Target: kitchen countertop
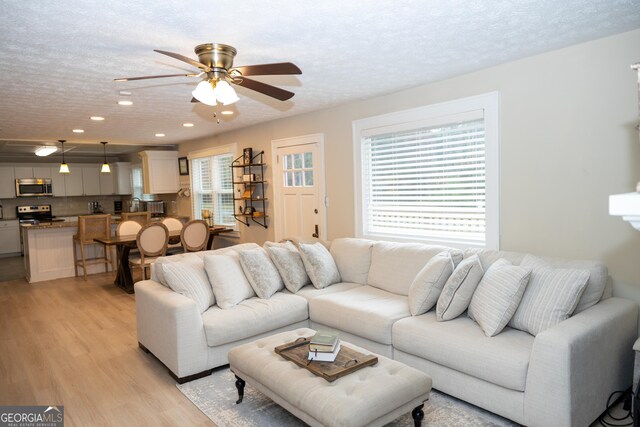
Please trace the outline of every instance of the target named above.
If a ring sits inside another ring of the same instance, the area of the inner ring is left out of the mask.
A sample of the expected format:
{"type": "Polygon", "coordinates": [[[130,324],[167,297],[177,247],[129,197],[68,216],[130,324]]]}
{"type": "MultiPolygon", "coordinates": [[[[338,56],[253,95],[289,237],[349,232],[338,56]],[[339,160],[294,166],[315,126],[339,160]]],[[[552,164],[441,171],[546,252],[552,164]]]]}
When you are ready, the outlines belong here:
{"type": "MultiPolygon", "coordinates": [[[[61,221],[45,222],[43,221],[38,224],[20,224],[20,228],[27,230],[43,229],[62,228],[73,227],[77,227],[77,221],[61,221]]],[[[112,225],[120,222],[120,215],[112,215],[112,225]]],[[[161,221],[164,217],[157,217],[152,219],[152,221],[161,221]]],[[[175,217],[181,220],[189,220],[189,217],[175,217]]]]}

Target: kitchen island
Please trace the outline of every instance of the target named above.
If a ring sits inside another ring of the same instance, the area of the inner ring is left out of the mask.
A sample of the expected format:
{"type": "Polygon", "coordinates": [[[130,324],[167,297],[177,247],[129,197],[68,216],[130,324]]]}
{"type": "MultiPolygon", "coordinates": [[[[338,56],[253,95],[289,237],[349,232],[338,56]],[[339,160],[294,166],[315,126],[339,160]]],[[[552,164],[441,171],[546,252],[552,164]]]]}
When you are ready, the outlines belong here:
{"type": "MultiPolygon", "coordinates": [[[[75,276],[73,242],[73,237],[77,232],[77,221],[61,221],[59,222],[42,222],[38,224],[20,224],[24,248],[24,255],[25,275],[28,282],[33,283],[43,281],[75,276]]],[[[87,265],[87,274],[104,272],[106,267],[102,264],[87,265]]],[[[102,247],[92,246],[87,248],[87,258],[94,258],[97,251],[103,251],[102,247]]]]}

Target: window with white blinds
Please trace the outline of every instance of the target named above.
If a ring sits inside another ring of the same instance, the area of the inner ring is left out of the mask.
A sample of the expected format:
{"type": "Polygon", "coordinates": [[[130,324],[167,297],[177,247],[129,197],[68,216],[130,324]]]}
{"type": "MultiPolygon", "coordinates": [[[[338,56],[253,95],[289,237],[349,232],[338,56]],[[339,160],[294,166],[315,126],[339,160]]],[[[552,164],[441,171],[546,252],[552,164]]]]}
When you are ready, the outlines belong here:
{"type": "Polygon", "coordinates": [[[470,104],[468,99],[459,101],[459,109],[454,108],[457,101],[444,104],[441,110],[437,105],[406,112],[408,117],[420,119],[392,123],[402,116],[395,113],[390,117],[382,116],[382,127],[378,121],[367,120],[354,126],[354,138],[357,138],[360,183],[359,200],[360,235],[364,237],[403,240],[418,240],[455,246],[497,247],[497,184],[497,123],[487,123],[497,118],[497,112],[490,111],[492,106],[470,104]]]}
{"type": "Polygon", "coordinates": [[[211,212],[215,224],[235,227],[233,192],[231,165],[233,158],[233,153],[226,153],[211,156],[191,158],[192,184],[193,217],[197,219],[203,219],[202,211],[207,210],[211,212]]]}

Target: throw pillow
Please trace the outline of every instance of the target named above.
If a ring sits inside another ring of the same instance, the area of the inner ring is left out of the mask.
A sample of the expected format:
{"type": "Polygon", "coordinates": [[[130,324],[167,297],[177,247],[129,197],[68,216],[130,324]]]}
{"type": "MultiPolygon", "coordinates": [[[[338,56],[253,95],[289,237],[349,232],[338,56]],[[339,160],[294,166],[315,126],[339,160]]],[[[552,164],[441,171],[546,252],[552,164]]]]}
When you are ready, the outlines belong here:
{"type": "Polygon", "coordinates": [[[271,247],[287,248],[288,249],[297,251],[297,247],[292,242],[287,240],[288,241],[282,242],[278,242],[266,241],[263,245],[264,248],[267,249],[271,247]]]}
{"type": "Polygon", "coordinates": [[[420,315],[430,310],[436,303],[444,285],[454,270],[454,263],[449,252],[445,251],[434,256],[429,260],[418,274],[410,286],[408,294],[409,309],[412,316],[420,315]]]}
{"type": "Polygon", "coordinates": [[[295,293],[305,286],[311,283],[310,279],[305,269],[305,267],[299,252],[294,245],[293,250],[283,247],[269,246],[267,251],[279,273],[283,281],[285,286],[290,292],[295,293]]]}
{"type": "Polygon", "coordinates": [[[479,257],[474,255],[461,261],[455,269],[445,284],[443,289],[437,301],[436,310],[436,318],[439,322],[453,319],[463,313],[468,307],[474,292],[484,273],[479,257]]]}
{"type": "Polygon", "coordinates": [[[204,260],[205,269],[210,281],[217,304],[221,309],[229,309],[248,298],[255,296],[255,292],[248,281],[243,271],[239,261],[239,255],[236,253],[230,253],[227,255],[205,255],[204,260]]]}
{"type": "MultiPolygon", "coordinates": [[[[599,302],[602,298],[607,281],[607,268],[598,264],[589,268],[589,279],[575,309],[574,314],[583,311],[599,302]]],[[[535,271],[542,268],[555,268],[550,263],[533,255],[527,254],[523,259],[520,265],[530,267],[535,271]]],[[[584,261],[573,261],[561,260],[563,264],[567,263],[578,264],[574,266],[563,266],[560,268],[579,269],[587,269],[579,264],[584,264],[584,261]]]]}
{"type": "Polygon", "coordinates": [[[283,282],[276,268],[269,257],[266,251],[262,248],[246,250],[239,253],[241,266],[251,286],[259,298],[266,299],[270,298],[273,294],[284,288],[283,282]]]}
{"type": "Polygon", "coordinates": [[[475,320],[484,332],[486,336],[491,337],[500,333],[511,319],[519,305],[524,293],[531,274],[531,269],[519,266],[515,266],[505,259],[500,259],[492,264],[485,273],[473,295],[468,310],[468,316],[475,320]]]}
{"type": "Polygon", "coordinates": [[[508,325],[514,328],[528,332],[534,336],[570,317],[576,308],[579,300],[586,287],[590,275],[588,270],[552,268],[538,268],[532,270],[530,281],[524,293],[521,303],[508,325]]]}
{"type": "Polygon", "coordinates": [[[326,247],[322,243],[318,242],[313,244],[300,243],[299,250],[306,271],[309,276],[314,287],[320,289],[341,281],[341,278],[335,262],[326,247]]]}
{"type": "Polygon", "coordinates": [[[202,313],[215,303],[214,295],[202,261],[198,260],[186,260],[181,262],[167,263],[160,264],[159,266],[163,271],[163,276],[170,289],[196,302],[200,313],[202,313]]]}

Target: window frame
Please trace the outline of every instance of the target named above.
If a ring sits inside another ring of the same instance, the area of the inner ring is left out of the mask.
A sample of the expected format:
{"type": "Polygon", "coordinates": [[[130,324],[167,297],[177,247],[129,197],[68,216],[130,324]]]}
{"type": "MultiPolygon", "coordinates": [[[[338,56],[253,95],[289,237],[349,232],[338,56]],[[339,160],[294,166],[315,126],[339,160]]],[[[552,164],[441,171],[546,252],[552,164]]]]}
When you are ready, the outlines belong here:
{"type": "Polygon", "coordinates": [[[418,242],[462,248],[473,247],[499,250],[500,234],[500,212],[499,115],[499,95],[497,91],[480,95],[458,99],[356,120],[352,122],[353,154],[354,159],[355,233],[356,237],[378,240],[386,240],[402,242],[418,242]],[[364,190],[362,144],[364,137],[376,134],[382,134],[399,129],[416,129],[429,124],[445,123],[446,116],[462,114],[483,109],[485,132],[485,216],[486,224],[484,245],[472,240],[443,238],[439,237],[420,237],[382,233],[365,233],[366,217],[363,200],[364,190]]]}
{"type": "MultiPolygon", "coordinates": [[[[237,144],[234,143],[226,145],[194,151],[188,153],[187,158],[190,164],[191,173],[189,178],[192,195],[191,196],[191,210],[192,218],[196,219],[195,202],[195,195],[196,193],[194,183],[194,179],[195,171],[191,162],[196,159],[211,158],[215,156],[226,155],[230,155],[234,160],[237,156],[237,144]]],[[[214,224],[230,228],[236,231],[238,230],[237,223],[234,218],[234,224],[214,224]]],[[[231,196],[234,197],[233,183],[231,196]]],[[[235,200],[232,205],[235,212],[235,200]]],[[[231,171],[231,178],[233,182],[233,174],[231,171]]]]}

